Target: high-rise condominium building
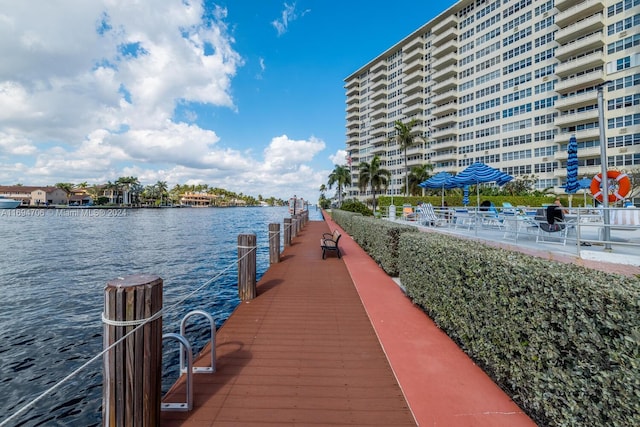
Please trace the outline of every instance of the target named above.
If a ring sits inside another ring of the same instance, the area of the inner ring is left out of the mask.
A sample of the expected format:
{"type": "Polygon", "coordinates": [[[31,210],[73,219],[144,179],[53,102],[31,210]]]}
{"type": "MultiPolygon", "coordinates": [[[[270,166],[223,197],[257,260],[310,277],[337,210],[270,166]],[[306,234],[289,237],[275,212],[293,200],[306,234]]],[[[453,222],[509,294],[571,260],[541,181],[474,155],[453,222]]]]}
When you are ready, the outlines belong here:
{"type": "Polygon", "coordinates": [[[560,193],[566,180],[567,145],[571,134],[578,140],[579,176],[591,178],[601,171],[598,92],[602,88],[607,163],[609,169],[628,170],[640,168],[640,0],[461,0],[356,71],[345,79],[346,101],[346,149],[350,157],[353,184],[348,195],[364,198],[370,194],[358,192],[358,164],[379,156],[383,167],[392,172],[393,181],[386,194],[404,194],[404,154],[392,140],[395,135],[394,122],[416,120],[415,128],[425,141],[408,150],[408,168],[431,163],[434,174],[440,171],[457,172],[478,160],[515,176],[534,175],[537,190],[552,187],[560,193]]]}

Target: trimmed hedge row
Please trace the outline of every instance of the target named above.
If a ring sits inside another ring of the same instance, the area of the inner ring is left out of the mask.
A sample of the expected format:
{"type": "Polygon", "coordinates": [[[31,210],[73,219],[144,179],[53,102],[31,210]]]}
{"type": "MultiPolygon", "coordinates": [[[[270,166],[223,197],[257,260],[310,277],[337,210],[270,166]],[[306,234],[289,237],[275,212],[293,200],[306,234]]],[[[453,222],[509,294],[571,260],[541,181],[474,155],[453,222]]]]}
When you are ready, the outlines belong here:
{"type": "Polygon", "coordinates": [[[547,426],[603,426],[624,427],[640,425],[640,288],[638,280],[529,256],[521,253],[488,246],[477,242],[434,233],[414,233],[401,235],[399,253],[400,278],[409,296],[538,423],[547,426]]]}
{"type": "Polygon", "coordinates": [[[410,226],[397,224],[387,221],[381,221],[370,217],[366,217],[349,212],[338,210],[332,210],[331,215],[334,221],[340,225],[356,242],[365,251],[378,263],[385,272],[391,276],[396,277],[399,275],[398,254],[400,235],[404,233],[417,233],[417,228],[410,226]]]}
{"type": "Polygon", "coordinates": [[[333,210],[332,218],[392,276],[397,272],[409,296],[541,426],[595,426],[624,427],[640,425],[640,283],[635,279],[542,259],[464,239],[435,233],[409,232],[413,227],[333,210]]]}

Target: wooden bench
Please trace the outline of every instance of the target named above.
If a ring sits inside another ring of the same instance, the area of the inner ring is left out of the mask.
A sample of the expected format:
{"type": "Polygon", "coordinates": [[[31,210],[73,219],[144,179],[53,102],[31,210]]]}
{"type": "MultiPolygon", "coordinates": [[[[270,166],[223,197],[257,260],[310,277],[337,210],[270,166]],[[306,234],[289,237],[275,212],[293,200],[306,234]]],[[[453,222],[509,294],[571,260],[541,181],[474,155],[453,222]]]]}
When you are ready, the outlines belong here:
{"type": "Polygon", "coordinates": [[[326,251],[336,251],[338,258],[341,258],[341,253],[338,246],[338,244],[341,234],[337,229],[330,233],[323,233],[323,237],[320,240],[322,251],[322,259],[326,259],[326,251]]]}

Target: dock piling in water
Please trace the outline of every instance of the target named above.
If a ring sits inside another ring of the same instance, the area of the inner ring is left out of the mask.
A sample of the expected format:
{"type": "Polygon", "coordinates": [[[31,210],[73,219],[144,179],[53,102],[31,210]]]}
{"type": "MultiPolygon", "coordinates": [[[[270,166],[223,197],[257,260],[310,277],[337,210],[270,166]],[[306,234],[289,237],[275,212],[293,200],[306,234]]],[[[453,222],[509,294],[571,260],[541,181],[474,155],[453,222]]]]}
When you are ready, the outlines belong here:
{"type": "Polygon", "coordinates": [[[280,262],[280,225],[277,223],[270,223],[269,226],[269,254],[270,264],[274,264],[280,262]]]}
{"type": "Polygon", "coordinates": [[[293,226],[292,222],[292,218],[284,218],[284,246],[287,247],[291,245],[292,227],[293,226]]]}
{"type": "Polygon", "coordinates": [[[159,426],[161,397],[162,329],[162,307],[163,279],[154,275],[130,275],[109,281],[105,287],[104,312],[103,316],[104,328],[103,342],[105,349],[139,326],[143,325],[104,355],[103,364],[104,375],[103,392],[103,426],[159,426]]]}
{"type": "Polygon", "coordinates": [[[256,298],[256,234],[240,234],[238,237],[238,290],[240,301],[246,301],[256,298]]]}

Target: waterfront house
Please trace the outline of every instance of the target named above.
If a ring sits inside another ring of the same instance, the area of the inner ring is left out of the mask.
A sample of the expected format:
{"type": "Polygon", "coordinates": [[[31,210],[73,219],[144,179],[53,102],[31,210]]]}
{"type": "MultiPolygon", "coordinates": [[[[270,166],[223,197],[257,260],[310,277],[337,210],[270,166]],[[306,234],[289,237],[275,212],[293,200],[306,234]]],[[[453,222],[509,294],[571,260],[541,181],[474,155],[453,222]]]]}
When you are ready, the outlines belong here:
{"type": "Polygon", "coordinates": [[[69,195],[65,190],[51,186],[17,186],[0,186],[0,195],[22,201],[23,206],[29,205],[32,206],[59,205],[68,205],[69,195]]]}

